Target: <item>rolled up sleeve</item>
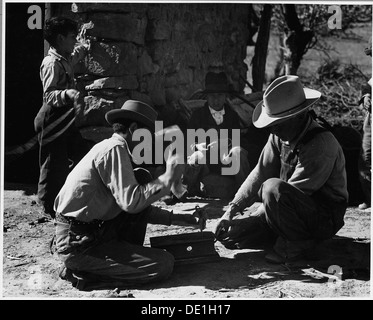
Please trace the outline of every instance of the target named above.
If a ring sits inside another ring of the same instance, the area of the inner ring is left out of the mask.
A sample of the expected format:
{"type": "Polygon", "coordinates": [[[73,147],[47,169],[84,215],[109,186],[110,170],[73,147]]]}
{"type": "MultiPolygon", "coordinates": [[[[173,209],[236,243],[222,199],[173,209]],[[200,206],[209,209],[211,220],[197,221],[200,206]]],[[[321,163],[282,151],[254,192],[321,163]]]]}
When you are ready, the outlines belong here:
{"type": "Polygon", "coordinates": [[[101,160],[97,167],[100,176],[105,185],[109,188],[116,202],[121,209],[129,213],[136,213],[140,212],[157,200],[166,195],[169,191],[159,179],[157,179],[149,183],[142,185],[138,183],[134,175],[130,157],[125,147],[121,146],[116,146],[109,151],[101,160]]]}

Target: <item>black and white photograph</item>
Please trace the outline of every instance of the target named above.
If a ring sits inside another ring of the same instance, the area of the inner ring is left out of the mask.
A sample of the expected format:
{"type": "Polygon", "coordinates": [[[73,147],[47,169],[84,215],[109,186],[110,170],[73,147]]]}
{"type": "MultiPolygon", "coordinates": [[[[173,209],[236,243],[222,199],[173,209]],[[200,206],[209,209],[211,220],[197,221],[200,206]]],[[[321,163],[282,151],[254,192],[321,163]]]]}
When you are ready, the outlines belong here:
{"type": "Polygon", "coordinates": [[[348,1],[110,1],[26,2],[3,0],[1,10],[2,61],[1,66],[1,186],[2,262],[1,299],[84,300],[122,300],[138,302],[135,315],[191,316],[239,314],[232,303],[239,300],[318,300],[371,299],[371,154],[372,3],[348,1]],[[184,302],[173,306],[172,301],[184,302]]]}

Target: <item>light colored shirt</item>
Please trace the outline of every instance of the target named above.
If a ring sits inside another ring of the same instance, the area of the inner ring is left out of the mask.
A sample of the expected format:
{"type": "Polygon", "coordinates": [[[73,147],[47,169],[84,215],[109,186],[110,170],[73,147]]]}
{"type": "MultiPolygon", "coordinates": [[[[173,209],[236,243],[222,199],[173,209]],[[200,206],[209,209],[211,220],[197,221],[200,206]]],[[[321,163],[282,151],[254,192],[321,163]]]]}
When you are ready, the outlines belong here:
{"type": "Polygon", "coordinates": [[[68,60],[61,55],[52,47],[49,50],[47,55],[43,60],[40,69],[40,76],[43,88],[43,102],[55,107],[60,107],[67,104],[66,97],[66,91],[69,89],[75,89],[76,87],[74,76],[73,66],[81,60],[83,59],[86,54],[86,50],[84,46],[77,46],[74,50],[71,56],[68,60]]]}
{"type": "Polygon", "coordinates": [[[215,110],[209,106],[209,109],[211,114],[215,121],[217,125],[219,125],[223,122],[225,113],[225,109],[223,108],[222,110],[218,111],[215,110]]]}
{"type": "MultiPolygon", "coordinates": [[[[341,202],[347,202],[348,198],[347,185],[347,181],[345,169],[345,161],[342,148],[332,133],[328,132],[318,133],[308,144],[300,144],[298,158],[295,169],[293,173],[287,182],[296,187],[308,195],[312,195],[314,192],[319,191],[332,201],[341,202]]],[[[249,175],[237,192],[232,202],[238,206],[240,210],[252,205],[255,201],[258,192],[262,184],[270,178],[279,177],[281,166],[281,140],[276,136],[271,133],[256,166],[249,175]]],[[[313,120],[311,120],[304,131],[293,141],[289,142],[290,147],[294,150],[298,143],[310,129],[320,126],[313,120]]]]}
{"type": "Polygon", "coordinates": [[[125,211],[132,214],[140,212],[165,195],[169,194],[170,188],[166,186],[158,179],[144,185],[140,185],[135,178],[131,161],[131,155],[126,141],[121,135],[114,133],[111,138],[102,141],[94,146],[88,153],[75,167],[68,176],[65,183],[56,198],[54,206],[55,211],[65,216],[74,217],[81,221],[89,222],[95,219],[102,220],[109,220],[115,218],[120,212],[125,211]]]}

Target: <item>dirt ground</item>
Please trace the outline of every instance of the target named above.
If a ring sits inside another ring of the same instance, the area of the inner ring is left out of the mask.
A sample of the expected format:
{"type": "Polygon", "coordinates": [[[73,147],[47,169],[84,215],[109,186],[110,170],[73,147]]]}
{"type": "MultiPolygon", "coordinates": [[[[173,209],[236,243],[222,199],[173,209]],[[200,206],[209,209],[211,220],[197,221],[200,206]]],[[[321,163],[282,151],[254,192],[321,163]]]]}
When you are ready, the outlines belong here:
{"type": "MultiPolygon", "coordinates": [[[[80,291],[58,277],[60,263],[57,258],[50,253],[49,243],[54,230],[53,221],[44,221],[40,208],[36,202],[36,185],[6,184],[4,189],[3,240],[3,298],[63,299],[118,298],[182,300],[197,299],[283,299],[327,298],[334,299],[350,297],[366,299],[370,297],[370,244],[371,234],[370,213],[348,207],[344,226],[334,239],[327,241],[317,251],[317,257],[310,261],[300,261],[291,264],[275,265],[267,263],[264,259],[264,250],[228,250],[219,243],[215,242],[215,249],[220,257],[217,261],[194,264],[184,264],[176,266],[171,277],[164,282],[125,290],[104,290],[80,291]]],[[[197,204],[206,209],[208,217],[206,231],[213,231],[217,221],[223,213],[228,201],[196,198],[191,198],[188,202],[176,204],[172,208],[176,212],[191,213],[197,204]]],[[[150,246],[150,237],[200,231],[192,227],[149,225],[145,245],[150,246]]],[[[158,201],[156,205],[168,208],[163,201],[158,201]]]]}

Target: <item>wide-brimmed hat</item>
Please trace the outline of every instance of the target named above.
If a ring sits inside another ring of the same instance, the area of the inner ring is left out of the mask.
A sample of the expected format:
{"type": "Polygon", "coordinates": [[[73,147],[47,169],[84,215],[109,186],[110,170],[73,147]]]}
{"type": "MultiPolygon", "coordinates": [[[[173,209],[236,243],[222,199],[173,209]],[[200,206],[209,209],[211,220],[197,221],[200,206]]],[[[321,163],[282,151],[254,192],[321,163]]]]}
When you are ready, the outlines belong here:
{"type": "Polygon", "coordinates": [[[121,119],[128,119],[133,120],[142,124],[152,129],[154,128],[156,119],[158,114],[152,107],[145,103],[139,101],[133,100],[127,100],[123,105],[121,109],[117,109],[109,111],[105,114],[105,118],[110,125],[121,119]]]}
{"type": "Polygon", "coordinates": [[[208,72],[205,77],[205,90],[202,92],[206,94],[211,93],[226,93],[230,91],[230,90],[227,77],[225,73],[223,72],[218,73],[212,72],[208,72]]]}
{"type": "Polygon", "coordinates": [[[263,99],[256,107],[253,113],[252,120],[255,127],[262,128],[270,126],[281,121],[295,116],[305,111],[319,99],[321,95],[319,91],[303,87],[298,76],[287,75],[278,78],[270,84],[268,88],[264,91],[263,99]]]}

